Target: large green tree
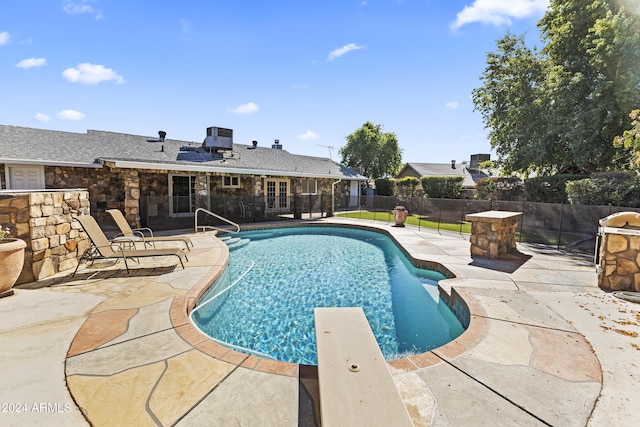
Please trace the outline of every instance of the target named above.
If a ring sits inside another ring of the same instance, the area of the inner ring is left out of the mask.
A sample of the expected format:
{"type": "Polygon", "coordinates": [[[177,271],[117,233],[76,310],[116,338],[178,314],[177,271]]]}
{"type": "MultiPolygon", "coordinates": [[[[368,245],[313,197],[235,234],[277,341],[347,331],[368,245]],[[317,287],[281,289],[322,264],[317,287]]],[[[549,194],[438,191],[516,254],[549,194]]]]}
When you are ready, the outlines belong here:
{"type": "Polygon", "coordinates": [[[548,11],[539,23],[542,41],[546,43],[540,52],[527,47],[523,36],[505,35],[498,43],[498,52],[488,54],[487,66],[481,78],[483,86],[473,91],[474,108],[481,112],[488,128],[491,145],[498,153],[498,162],[508,171],[553,173],[572,165],[587,171],[607,170],[628,165],[628,153],[614,146],[614,138],[629,127],[628,116],[630,111],[640,106],[640,18],[628,12],[618,0],[558,0],[551,0],[548,11]]]}
{"type": "Polygon", "coordinates": [[[398,143],[397,136],[393,133],[384,133],[381,126],[367,121],[358,129],[347,137],[347,144],[339,150],[342,157],[342,163],[350,167],[361,168],[363,174],[371,179],[394,176],[398,173],[402,165],[401,150],[398,143]]]}

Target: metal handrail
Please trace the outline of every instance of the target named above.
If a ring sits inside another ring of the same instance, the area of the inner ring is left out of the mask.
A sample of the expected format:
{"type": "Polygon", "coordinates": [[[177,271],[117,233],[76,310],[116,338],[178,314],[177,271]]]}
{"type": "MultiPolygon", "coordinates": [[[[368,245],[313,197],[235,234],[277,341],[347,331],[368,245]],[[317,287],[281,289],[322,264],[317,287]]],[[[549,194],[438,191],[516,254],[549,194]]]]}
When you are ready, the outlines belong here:
{"type": "Polygon", "coordinates": [[[203,208],[198,208],[195,212],[195,232],[197,233],[201,227],[203,232],[207,229],[214,229],[226,232],[238,233],[240,230],[240,226],[236,223],[230,220],[203,208]],[[198,226],[198,213],[201,211],[206,213],[209,215],[219,219],[235,227],[236,227],[236,231],[219,227],[207,225],[198,226]]]}

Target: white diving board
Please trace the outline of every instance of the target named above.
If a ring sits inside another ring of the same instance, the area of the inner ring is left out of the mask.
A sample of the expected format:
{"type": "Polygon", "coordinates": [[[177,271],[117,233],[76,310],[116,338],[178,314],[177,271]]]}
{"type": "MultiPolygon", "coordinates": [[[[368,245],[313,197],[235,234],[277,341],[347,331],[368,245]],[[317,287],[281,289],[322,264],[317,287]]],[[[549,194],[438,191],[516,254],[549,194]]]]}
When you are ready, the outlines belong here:
{"type": "Polygon", "coordinates": [[[388,427],[414,426],[392,378],[384,358],[362,309],[358,307],[334,308],[314,308],[318,363],[318,375],[320,398],[321,423],[323,427],[347,426],[388,427]]]}

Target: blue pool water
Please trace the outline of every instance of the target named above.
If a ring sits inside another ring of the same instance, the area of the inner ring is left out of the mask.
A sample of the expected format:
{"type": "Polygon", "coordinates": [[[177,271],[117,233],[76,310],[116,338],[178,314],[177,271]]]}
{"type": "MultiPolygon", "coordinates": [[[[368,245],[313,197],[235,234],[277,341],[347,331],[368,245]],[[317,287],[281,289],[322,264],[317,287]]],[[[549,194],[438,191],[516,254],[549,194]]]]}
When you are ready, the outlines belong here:
{"type": "Polygon", "coordinates": [[[232,236],[243,239],[230,244],[229,265],[220,279],[205,294],[192,314],[192,320],[206,334],[230,347],[262,356],[295,363],[317,365],[313,307],[362,307],[385,358],[391,360],[436,348],[456,338],[465,330],[450,309],[438,297],[437,281],[445,277],[436,271],[415,268],[388,236],[371,231],[334,227],[297,227],[244,232],[232,236]]]}

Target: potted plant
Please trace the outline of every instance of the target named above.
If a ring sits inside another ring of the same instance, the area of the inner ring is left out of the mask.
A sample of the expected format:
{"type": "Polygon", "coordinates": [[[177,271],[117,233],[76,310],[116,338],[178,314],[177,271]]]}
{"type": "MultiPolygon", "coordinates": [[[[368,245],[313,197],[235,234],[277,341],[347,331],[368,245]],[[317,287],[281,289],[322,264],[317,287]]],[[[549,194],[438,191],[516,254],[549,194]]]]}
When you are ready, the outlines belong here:
{"type": "Polygon", "coordinates": [[[24,254],[26,246],[26,242],[21,239],[7,237],[10,231],[8,227],[0,228],[0,298],[13,295],[13,290],[11,289],[20,275],[24,262],[24,254]]]}
{"type": "Polygon", "coordinates": [[[396,226],[400,227],[404,227],[405,222],[408,215],[408,213],[407,209],[403,206],[396,206],[393,211],[395,223],[396,226]]]}

